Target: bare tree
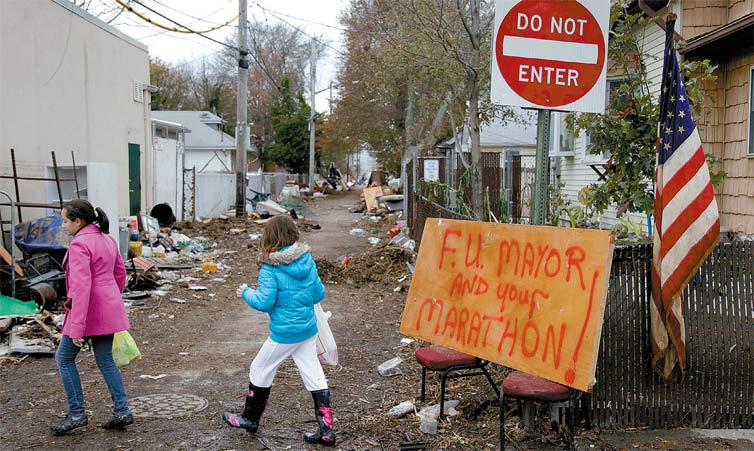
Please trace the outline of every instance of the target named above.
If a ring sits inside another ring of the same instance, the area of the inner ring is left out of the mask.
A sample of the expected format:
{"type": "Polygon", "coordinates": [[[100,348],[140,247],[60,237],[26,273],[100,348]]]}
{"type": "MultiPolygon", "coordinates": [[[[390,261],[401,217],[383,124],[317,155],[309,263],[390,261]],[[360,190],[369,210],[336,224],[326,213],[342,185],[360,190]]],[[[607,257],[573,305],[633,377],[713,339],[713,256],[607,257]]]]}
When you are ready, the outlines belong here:
{"type": "MultiPolygon", "coordinates": [[[[126,9],[116,3],[103,0],[69,0],[71,3],[93,15],[99,19],[109,24],[119,17],[126,9]]],[[[130,4],[132,0],[124,0],[124,3],[130,4]]]]}

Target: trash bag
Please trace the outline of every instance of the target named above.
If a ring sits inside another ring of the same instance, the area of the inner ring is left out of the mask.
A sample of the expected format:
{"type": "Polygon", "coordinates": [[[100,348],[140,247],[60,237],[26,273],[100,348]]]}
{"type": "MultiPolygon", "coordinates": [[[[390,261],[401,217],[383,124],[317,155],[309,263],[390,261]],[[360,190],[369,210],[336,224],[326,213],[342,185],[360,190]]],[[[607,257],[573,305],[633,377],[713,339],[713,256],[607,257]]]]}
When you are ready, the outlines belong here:
{"type": "Polygon", "coordinates": [[[317,353],[319,361],[323,364],[337,366],[338,361],[337,347],[327,320],[332,316],[330,311],[324,313],[320,303],[314,304],[314,310],[317,322],[318,333],[316,341],[317,353]]]}
{"type": "Polygon", "coordinates": [[[120,368],[124,367],[130,363],[141,358],[141,354],[131,334],[127,331],[122,331],[114,334],[112,350],[113,358],[117,367],[120,368]]]}

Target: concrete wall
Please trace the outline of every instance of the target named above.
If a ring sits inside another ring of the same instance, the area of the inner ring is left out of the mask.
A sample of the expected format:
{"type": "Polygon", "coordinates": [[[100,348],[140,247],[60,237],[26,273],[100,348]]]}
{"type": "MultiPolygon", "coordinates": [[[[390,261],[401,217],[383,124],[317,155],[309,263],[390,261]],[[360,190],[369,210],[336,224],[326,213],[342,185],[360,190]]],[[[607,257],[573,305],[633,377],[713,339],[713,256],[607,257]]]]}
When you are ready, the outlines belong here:
{"type": "MultiPolygon", "coordinates": [[[[128,143],[139,144],[141,151],[141,175],[143,188],[149,185],[145,156],[151,149],[148,103],[150,96],[139,88],[136,94],[144,94],[144,103],[134,101],[134,82],[149,84],[149,61],[147,48],[63,0],[2,0],[0,4],[0,174],[11,174],[9,148],[15,148],[19,175],[44,177],[51,162],[50,151],[56,151],[59,163],[70,163],[73,149],[78,164],[107,163],[115,165],[115,175],[103,189],[112,190],[118,215],[127,215],[129,206],[128,143]]],[[[28,202],[48,202],[46,182],[20,181],[20,200],[28,202]]],[[[44,216],[47,211],[26,209],[24,218],[44,216]]],[[[0,190],[12,190],[12,182],[0,179],[0,190]]],[[[146,189],[142,189],[142,205],[146,205],[146,189]]]]}

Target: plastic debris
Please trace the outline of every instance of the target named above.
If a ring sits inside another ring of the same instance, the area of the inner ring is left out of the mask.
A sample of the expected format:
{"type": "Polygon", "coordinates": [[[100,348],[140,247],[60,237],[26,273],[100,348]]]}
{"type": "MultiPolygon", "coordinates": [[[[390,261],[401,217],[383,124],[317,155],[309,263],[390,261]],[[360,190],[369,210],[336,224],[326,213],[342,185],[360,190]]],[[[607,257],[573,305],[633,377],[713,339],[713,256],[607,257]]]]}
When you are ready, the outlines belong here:
{"type": "Polygon", "coordinates": [[[151,375],[146,374],[142,374],[141,376],[140,374],[140,378],[145,379],[158,380],[167,376],[167,374],[151,375]]]}
{"type": "Polygon", "coordinates": [[[399,366],[402,362],[402,359],[398,356],[393,358],[384,362],[377,367],[378,372],[381,376],[386,377],[398,375],[403,374],[399,366]]]}
{"type": "Polygon", "coordinates": [[[351,228],[350,234],[356,236],[363,236],[365,235],[365,231],[363,229],[359,228],[353,228],[352,230],[351,228]]]}
{"type": "Polygon", "coordinates": [[[388,416],[392,416],[398,418],[402,417],[409,413],[413,412],[415,409],[413,402],[409,400],[410,401],[405,401],[397,405],[390,409],[387,413],[388,416]]]}

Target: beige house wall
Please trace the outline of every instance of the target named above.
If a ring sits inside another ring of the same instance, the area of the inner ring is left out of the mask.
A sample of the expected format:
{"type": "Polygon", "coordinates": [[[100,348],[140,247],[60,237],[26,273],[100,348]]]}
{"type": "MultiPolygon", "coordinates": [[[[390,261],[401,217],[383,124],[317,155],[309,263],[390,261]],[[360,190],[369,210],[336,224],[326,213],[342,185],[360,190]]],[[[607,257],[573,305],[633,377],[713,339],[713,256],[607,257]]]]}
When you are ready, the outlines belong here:
{"type": "Polygon", "coordinates": [[[724,76],[725,93],[724,91],[725,107],[723,139],[723,169],[728,173],[719,194],[722,226],[728,227],[735,232],[754,234],[754,156],[747,155],[748,134],[749,130],[750,86],[751,68],[754,64],[754,55],[750,50],[744,54],[733,55],[727,62],[727,72],[724,76]]]}
{"type": "Polygon", "coordinates": [[[712,30],[726,24],[736,20],[750,13],[754,12],[754,0],[684,0],[682,7],[682,12],[683,22],[681,30],[681,34],[685,39],[689,39],[712,30]]]}

